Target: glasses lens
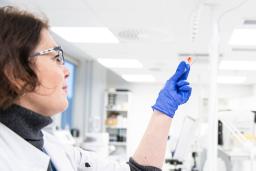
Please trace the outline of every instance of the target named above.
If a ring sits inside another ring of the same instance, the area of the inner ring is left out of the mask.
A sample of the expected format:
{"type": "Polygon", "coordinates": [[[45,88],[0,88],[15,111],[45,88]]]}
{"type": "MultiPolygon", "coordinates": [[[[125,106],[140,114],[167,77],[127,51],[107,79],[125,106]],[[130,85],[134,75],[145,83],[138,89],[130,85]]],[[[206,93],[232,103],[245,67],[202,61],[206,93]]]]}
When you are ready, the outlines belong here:
{"type": "Polygon", "coordinates": [[[65,62],[63,51],[61,48],[59,48],[58,53],[61,59],[62,64],[66,63],[65,62]]]}

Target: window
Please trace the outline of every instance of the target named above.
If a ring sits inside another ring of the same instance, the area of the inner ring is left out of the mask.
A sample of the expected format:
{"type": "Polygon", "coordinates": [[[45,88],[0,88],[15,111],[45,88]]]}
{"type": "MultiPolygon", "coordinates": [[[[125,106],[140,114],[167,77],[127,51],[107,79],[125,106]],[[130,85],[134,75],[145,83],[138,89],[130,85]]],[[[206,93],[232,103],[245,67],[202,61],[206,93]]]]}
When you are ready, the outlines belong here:
{"type": "Polygon", "coordinates": [[[62,113],[61,120],[61,128],[63,129],[67,128],[71,128],[72,126],[72,115],[74,99],[74,91],[75,93],[74,87],[76,75],[76,65],[73,63],[69,61],[65,61],[65,65],[68,69],[70,72],[70,74],[68,80],[68,99],[69,105],[67,109],[62,113]]]}

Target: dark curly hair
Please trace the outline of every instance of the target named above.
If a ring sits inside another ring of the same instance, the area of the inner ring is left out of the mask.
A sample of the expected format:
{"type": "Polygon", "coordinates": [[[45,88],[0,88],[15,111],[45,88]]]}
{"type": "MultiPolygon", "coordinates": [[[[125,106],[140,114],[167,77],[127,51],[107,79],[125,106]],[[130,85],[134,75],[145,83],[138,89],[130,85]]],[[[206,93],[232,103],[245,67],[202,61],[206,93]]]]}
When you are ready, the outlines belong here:
{"type": "Polygon", "coordinates": [[[37,85],[39,84],[37,76],[34,70],[34,64],[33,60],[30,60],[30,56],[33,51],[38,44],[40,40],[40,34],[42,29],[44,28],[48,29],[48,22],[46,18],[40,18],[29,12],[17,8],[12,6],[6,6],[4,7],[0,7],[0,68],[0,109],[5,109],[12,105],[14,101],[24,94],[24,93],[34,91],[37,85]]]}

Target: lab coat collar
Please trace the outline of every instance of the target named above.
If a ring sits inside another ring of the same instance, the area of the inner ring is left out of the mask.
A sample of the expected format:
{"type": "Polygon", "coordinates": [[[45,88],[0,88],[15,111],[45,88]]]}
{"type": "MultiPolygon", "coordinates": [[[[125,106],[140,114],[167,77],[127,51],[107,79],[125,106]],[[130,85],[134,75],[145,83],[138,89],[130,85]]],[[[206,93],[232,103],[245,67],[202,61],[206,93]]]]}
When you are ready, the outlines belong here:
{"type": "Polygon", "coordinates": [[[29,143],[19,136],[17,134],[1,123],[0,124],[0,147],[7,153],[3,154],[8,156],[7,159],[12,161],[13,165],[13,166],[17,168],[17,170],[21,170],[24,171],[20,168],[24,168],[24,166],[31,171],[43,171],[47,170],[49,164],[50,158],[45,154],[41,151],[29,143]]]}

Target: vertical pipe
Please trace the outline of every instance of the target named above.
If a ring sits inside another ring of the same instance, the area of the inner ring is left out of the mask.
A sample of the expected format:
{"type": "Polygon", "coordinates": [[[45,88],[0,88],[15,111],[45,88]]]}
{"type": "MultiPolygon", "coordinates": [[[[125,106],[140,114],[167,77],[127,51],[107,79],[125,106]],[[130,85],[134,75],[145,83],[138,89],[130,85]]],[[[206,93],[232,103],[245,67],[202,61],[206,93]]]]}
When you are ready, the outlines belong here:
{"type": "Polygon", "coordinates": [[[217,134],[218,136],[217,127],[218,122],[217,105],[217,79],[218,69],[219,47],[219,32],[217,14],[216,9],[217,5],[211,5],[210,8],[212,12],[212,35],[211,40],[209,45],[210,63],[210,84],[209,105],[208,121],[209,127],[209,138],[207,158],[208,162],[208,171],[216,171],[218,170],[217,145],[217,134]]]}
{"type": "Polygon", "coordinates": [[[92,84],[93,66],[93,62],[92,60],[88,60],[86,64],[86,72],[83,74],[86,74],[86,79],[85,88],[86,90],[84,111],[85,113],[83,115],[83,129],[85,130],[85,134],[91,131],[90,128],[91,127],[90,122],[92,107],[91,101],[92,97],[92,84]]]}

